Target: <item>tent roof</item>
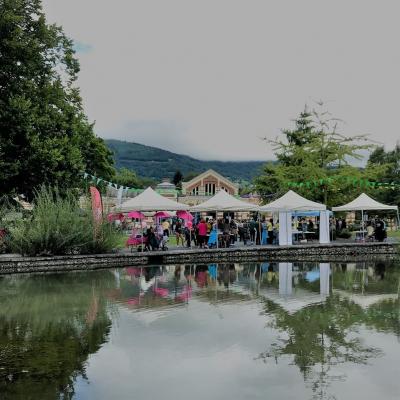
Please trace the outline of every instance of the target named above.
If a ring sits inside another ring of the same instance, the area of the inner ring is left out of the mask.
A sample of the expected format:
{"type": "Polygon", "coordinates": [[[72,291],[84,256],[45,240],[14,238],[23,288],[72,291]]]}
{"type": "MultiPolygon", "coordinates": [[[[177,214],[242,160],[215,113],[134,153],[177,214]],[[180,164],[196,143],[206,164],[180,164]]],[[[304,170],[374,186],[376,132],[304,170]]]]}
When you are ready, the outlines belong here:
{"type": "Polygon", "coordinates": [[[392,206],[383,204],[373,199],[364,193],[363,193],[354,200],[349,203],[342,206],[332,208],[333,211],[352,211],[361,210],[365,211],[372,210],[396,210],[399,208],[396,206],[392,206]]]}
{"type": "Polygon", "coordinates": [[[326,206],[322,204],[309,200],[290,190],[284,195],[278,199],[270,203],[259,208],[259,211],[263,212],[267,212],[304,211],[326,211],[326,206]]]}
{"type": "Polygon", "coordinates": [[[208,200],[196,206],[191,207],[190,210],[194,212],[207,211],[258,211],[258,206],[238,199],[229,194],[224,190],[220,190],[218,193],[208,200]]]}
{"type": "Polygon", "coordinates": [[[137,196],[126,201],[119,206],[115,208],[115,211],[125,212],[134,211],[168,211],[187,210],[188,206],[184,204],[176,202],[165,197],[156,192],[151,188],[149,187],[137,196]]]}

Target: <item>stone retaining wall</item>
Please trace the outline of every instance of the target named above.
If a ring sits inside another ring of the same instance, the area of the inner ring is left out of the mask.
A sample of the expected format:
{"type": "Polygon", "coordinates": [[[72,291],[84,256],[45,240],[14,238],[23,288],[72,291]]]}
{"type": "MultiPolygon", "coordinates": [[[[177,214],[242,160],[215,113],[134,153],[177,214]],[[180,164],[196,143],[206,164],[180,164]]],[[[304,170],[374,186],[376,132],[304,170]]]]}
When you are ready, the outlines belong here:
{"type": "Polygon", "coordinates": [[[325,245],[316,244],[291,246],[265,246],[218,249],[173,250],[162,252],[128,253],[47,257],[10,257],[4,256],[0,258],[0,274],[39,272],[53,272],[96,269],[139,265],[170,264],[190,264],[244,262],[281,261],[298,261],[339,262],[376,259],[384,257],[395,258],[399,253],[399,246],[390,243],[346,244],[335,244],[325,245]]]}

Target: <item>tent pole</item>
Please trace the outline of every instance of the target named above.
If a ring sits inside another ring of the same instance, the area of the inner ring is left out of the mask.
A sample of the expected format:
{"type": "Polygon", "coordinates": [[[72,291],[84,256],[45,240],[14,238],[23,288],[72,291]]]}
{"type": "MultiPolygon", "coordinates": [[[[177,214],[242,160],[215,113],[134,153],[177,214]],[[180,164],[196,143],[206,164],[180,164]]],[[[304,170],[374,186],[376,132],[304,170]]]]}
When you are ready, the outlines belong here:
{"type": "Polygon", "coordinates": [[[363,242],[365,242],[364,231],[364,210],[361,210],[362,219],[361,223],[362,237],[363,242]]]}
{"type": "Polygon", "coordinates": [[[216,215],[216,219],[215,217],[216,223],[216,247],[218,250],[219,246],[219,242],[218,227],[218,213],[217,209],[215,213],[216,215]]]}

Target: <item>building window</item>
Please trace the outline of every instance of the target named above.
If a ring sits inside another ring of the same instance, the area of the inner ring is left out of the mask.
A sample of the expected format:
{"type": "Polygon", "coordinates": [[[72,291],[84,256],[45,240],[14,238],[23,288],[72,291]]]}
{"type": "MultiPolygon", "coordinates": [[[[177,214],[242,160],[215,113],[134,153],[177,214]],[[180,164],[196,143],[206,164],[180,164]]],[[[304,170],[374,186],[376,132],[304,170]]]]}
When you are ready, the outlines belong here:
{"type": "Polygon", "coordinates": [[[194,188],[193,188],[191,192],[192,195],[197,196],[199,195],[199,188],[198,186],[194,188]]]}
{"type": "Polygon", "coordinates": [[[205,195],[209,196],[211,195],[215,195],[216,191],[216,184],[214,183],[206,183],[204,187],[205,187],[205,195]]]}

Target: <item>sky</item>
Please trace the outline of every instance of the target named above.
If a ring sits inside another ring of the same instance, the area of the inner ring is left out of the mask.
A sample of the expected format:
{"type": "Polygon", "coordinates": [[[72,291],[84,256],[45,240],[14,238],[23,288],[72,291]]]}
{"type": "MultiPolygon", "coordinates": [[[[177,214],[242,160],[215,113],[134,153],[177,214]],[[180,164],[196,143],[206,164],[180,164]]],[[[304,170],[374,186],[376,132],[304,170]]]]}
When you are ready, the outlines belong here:
{"type": "Polygon", "coordinates": [[[126,140],[154,146],[203,159],[228,160],[265,160],[273,158],[272,148],[260,138],[274,139],[281,134],[281,128],[293,128],[293,121],[307,104],[312,107],[320,100],[333,116],[342,120],[340,131],[346,135],[367,134],[390,150],[399,139],[400,69],[399,23],[400,1],[394,0],[153,0],[42,0],[49,21],[62,25],[66,34],[73,39],[81,67],[78,83],[89,119],[96,122],[95,131],[100,137],[126,140]]]}

